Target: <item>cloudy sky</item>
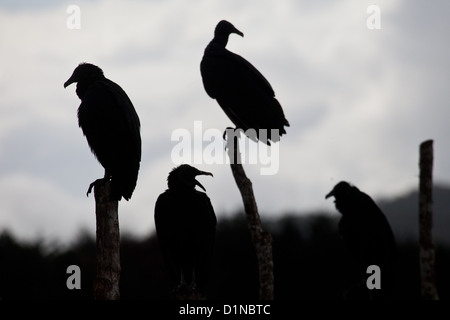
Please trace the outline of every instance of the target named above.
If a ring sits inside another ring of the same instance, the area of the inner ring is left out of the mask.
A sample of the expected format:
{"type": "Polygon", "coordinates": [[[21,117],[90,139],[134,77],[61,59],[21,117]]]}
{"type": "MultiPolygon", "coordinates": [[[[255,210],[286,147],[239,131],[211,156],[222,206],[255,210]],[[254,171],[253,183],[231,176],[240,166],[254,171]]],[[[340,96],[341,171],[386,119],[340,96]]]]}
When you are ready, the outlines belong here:
{"type": "MultiPolygon", "coordinates": [[[[435,150],[434,179],[442,183],[450,183],[450,129],[449,122],[450,81],[449,2],[419,0],[347,1],[254,0],[250,1],[170,0],[20,1],[0,1],[0,229],[8,229],[21,238],[69,241],[82,229],[95,230],[94,199],[85,195],[89,183],[103,175],[103,169],[91,153],[77,124],[76,111],[80,103],[73,85],[64,90],[63,85],[79,62],[86,61],[100,66],[107,77],[121,85],[131,98],[140,117],[143,146],[142,162],[137,188],[130,202],[121,201],[119,211],[121,232],[143,236],[154,230],[153,211],[156,198],[166,187],[166,175],[176,165],[171,154],[177,143],[170,136],[181,129],[194,134],[194,123],[201,121],[202,131],[223,129],[232,125],[216,102],[207,96],[202,86],[199,65],[205,47],[211,39],[215,25],[222,19],[228,20],[245,34],[244,39],[232,34],[227,47],[253,63],[271,83],[291,125],[277,146],[279,153],[278,172],[273,175],[261,175],[261,163],[244,165],[253,185],[260,212],[264,216],[275,216],[285,212],[302,212],[324,209],[334,211],[333,201],[325,201],[324,196],[339,180],[348,180],[375,198],[397,196],[418,186],[418,146],[424,140],[433,138],[435,150]],[[368,7],[375,4],[380,8],[381,29],[370,29],[367,24],[373,17],[368,7]],[[73,12],[66,9],[75,4],[80,10],[80,29],[67,28],[73,12]]],[[[200,169],[212,172],[215,178],[200,177],[219,216],[229,215],[243,206],[228,164],[194,163],[200,169]]]]}

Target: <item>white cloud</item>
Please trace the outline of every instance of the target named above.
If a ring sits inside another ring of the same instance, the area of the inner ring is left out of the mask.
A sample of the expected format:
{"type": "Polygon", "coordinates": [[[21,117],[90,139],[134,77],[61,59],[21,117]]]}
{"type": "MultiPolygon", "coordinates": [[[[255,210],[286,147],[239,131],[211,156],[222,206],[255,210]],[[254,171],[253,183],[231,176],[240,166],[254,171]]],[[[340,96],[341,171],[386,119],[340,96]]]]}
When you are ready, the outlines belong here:
{"type": "Polygon", "coordinates": [[[95,231],[95,212],[92,205],[86,200],[80,201],[75,197],[67,193],[47,179],[41,179],[29,175],[15,174],[13,175],[3,175],[0,181],[0,192],[2,196],[2,200],[0,203],[0,223],[2,229],[9,228],[21,239],[31,240],[38,237],[49,240],[65,241],[72,240],[73,238],[82,227],[94,233],[95,231]]]}
{"type": "MultiPolygon", "coordinates": [[[[142,128],[143,154],[138,186],[131,201],[119,204],[122,230],[141,234],[153,230],[153,209],[156,198],[166,187],[166,176],[174,165],[170,160],[171,148],[176,144],[170,140],[172,131],[179,128],[192,130],[194,121],[202,119],[204,129],[215,128],[222,130],[231,124],[215,101],[207,96],[202,86],[199,65],[205,47],[212,37],[215,24],[222,19],[228,19],[245,34],[244,38],[230,36],[229,49],[249,59],[271,82],[291,124],[280,143],[281,161],[279,173],[273,176],[259,176],[259,166],[244,165],[253,184],[260,211],[267,214],[314,208],[333,208],[332,204],[323,200],[324,195],[341,179],[349,180],[373,196],[395,195],[417,184],[418,145],[425,139],[435,138],[436,161],[435,176],[436,181],[450,181],[449,164],[448,117],[449,45],[446,39],[450,27],[445,2],[425,7],[418,1],[377,1],[381,9],[382,30],[366,29],[366,9],[371,1],[208,1],[117,1],[81,1],[81,30],[66,29],[66,4],[47,5],[40,10],[3,10],[0,3],[0,36],[2,40],[2,59],[0,67],[0,163],[4,166],[0,171],[2,226],[14,228],[19,233],[59,234],[57,230],[73,233],[88,220],[76,213],[80,210],[93,212],[93,198],[85,199],[85,191],[90,182],[102,176],[103,170],[90,153],[81,131],[77,126],[76,111],[79,104],[74,85],[64,90],[62,85],[79,62],[88,61],[99,65],[108,77],[122,86],[130,96],[140,116],[142,128]],[[58,216],[64,207],[70,218],[62,219],[58,216]],[[22,204],[18,198],[26,198],[30,201],[22,204]],[[51,200],[58,194],[56,206],[51,200]]],[[[230,212],[243,206],[228,165],[202,165],[200,169],[214,172],[214,178],[203,181],[217,212],[230,212]]]]}

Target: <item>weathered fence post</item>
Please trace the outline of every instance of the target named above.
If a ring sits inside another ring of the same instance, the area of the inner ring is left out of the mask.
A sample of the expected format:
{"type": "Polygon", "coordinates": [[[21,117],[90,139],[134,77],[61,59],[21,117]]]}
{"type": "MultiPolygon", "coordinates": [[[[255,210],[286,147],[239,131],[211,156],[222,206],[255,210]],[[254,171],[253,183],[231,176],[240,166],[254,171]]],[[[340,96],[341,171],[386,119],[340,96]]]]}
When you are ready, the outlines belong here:
{"type": "Polygon", "coordinates": [[[118,300],[120,297],[119,284],[121,268],[120,263],[120,237],[118,215],[118,201],[110,201],[111,186],[109,181],[105,182],[95,183],[94,191],[96,206],[96,276],[94,284],[94,299],[101,300],[118,300]]]}
{"type": "Polygon", "coordinates": [[[435,285],[435,274],[434,270],[435,258],[435,252],[432,234],[432,226],[433,222],[432,211],[432,194],[433,182],[432,178],[433,160],[433,140],[427,140],[420,144],[420,155],[419,166],[420,170],[419,193],[419,252],[421,283],[421,292],[423,299],[432,300],[438,300],[438,294],[435,285]]]}
{"type": "Polygon", "coordinates": [[[233,175],[242,197],[246,216],[247,224],[256,253],[258,262],[259,274],[259,298],[262,300],[274,300],[274,295],[273,259],[272,252],[272,238],[271,234],[263,229],[257,207],[256,201],[254,195],[251,181],[247,177],[243,168],[241,161],[238,143],[238,136],[234,135],[227,135],[227,144],[228,155],[230,159],[230,164],[233,175]],[[233,140],[228,138],[233,137],[233,140]]]}

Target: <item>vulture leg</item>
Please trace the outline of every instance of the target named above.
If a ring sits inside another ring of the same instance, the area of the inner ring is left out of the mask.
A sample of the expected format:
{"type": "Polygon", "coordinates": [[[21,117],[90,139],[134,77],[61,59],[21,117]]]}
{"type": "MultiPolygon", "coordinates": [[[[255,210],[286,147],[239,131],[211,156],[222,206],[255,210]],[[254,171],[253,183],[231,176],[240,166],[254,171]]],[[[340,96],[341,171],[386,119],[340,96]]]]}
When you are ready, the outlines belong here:
{"type": "Polygon", "coordinates": [[[108,175],[106,171],[105,170],[105,174],[103,178],[96,179],[95,181],[90,184],[86,194],[87,196],[87,198],[92,191],[93,187],[94,187],[99,184],[110,180],[110,176],[108,175]]]}

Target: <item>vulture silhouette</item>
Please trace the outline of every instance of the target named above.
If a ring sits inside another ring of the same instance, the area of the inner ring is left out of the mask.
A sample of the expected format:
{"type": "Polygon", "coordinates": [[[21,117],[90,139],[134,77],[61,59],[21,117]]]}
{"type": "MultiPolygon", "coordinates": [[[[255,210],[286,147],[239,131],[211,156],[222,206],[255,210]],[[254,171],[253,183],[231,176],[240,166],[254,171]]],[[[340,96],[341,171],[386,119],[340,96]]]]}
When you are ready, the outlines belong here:
{"type": "Polygon", "coordinates": [[[242,129],[248,137],[255,141],[259,140],[267,144],[271,141],[278,141],[281,136],[286,133],[285,126],[290,126],[271,86],[267,80],[252,64],[242,57],[226,49],[229,35],[233,33],[243,36],[242,32],[235,28],[230,22],[222,20],[216,26],[213,38],[206,48],[200,65],[200,69],[205,90],[210,97],[216,100],[225,113],[238,129],[242,129]]]}
{"type": "Polygon", "coordinates": [[[347,182],[341,180],[325,198],[334,197],[336,209],[343,215],[339,222],[338,229],[346,247],[355,260],[360,274],[359,279],[360,283],[354,287],[359,289],[363,288],[369,298],[374,299],[381,299],[388,298],[392,291],[394,279],[394,266],[396,258],[396,245],[394,236],[388,221],[383,213],[370,196],[362,192],[356,187],[351,185],[347,182]],[[381,276],[381,289],[372,289],[367,293],[366,278],[368,277],[367,268],[372,265],[376,265],[380,268],[381,276]]]}
{"type": "Polygon", "coordinates": [[[77,83],[76,92],[81,101],[78,111],[78,124],[86,138],[91,150],[105,170],[104,178],[98,179],[89,185],[88,195],[95,183],[106,180],[111,181],[111,200],[130,199],[136,186],[141,158],[140,120],[131,101],[123,89],[116,83],[106,78],[100,68],[90,63],[81,63],[75,69],[70,77],[64,84],[64,88],[73,83],[77,83]]]}
{"type": "Polygon", "coordinates": [[[216,226],[217,222],[215,213],[210,200],[206,193],[196,190],[195,186],[205,189],[200,182],[195,179],[199,175],[213,175],[208,172],[201,171],[187,164],[183,164],[173,169],[168,176],[168,189],[158,197],[155,206],[154,217],[157,236],[164,262],[177,290],[199,291],[204,296],[208,281],[208,277],[213,251],[216,226]]]}

